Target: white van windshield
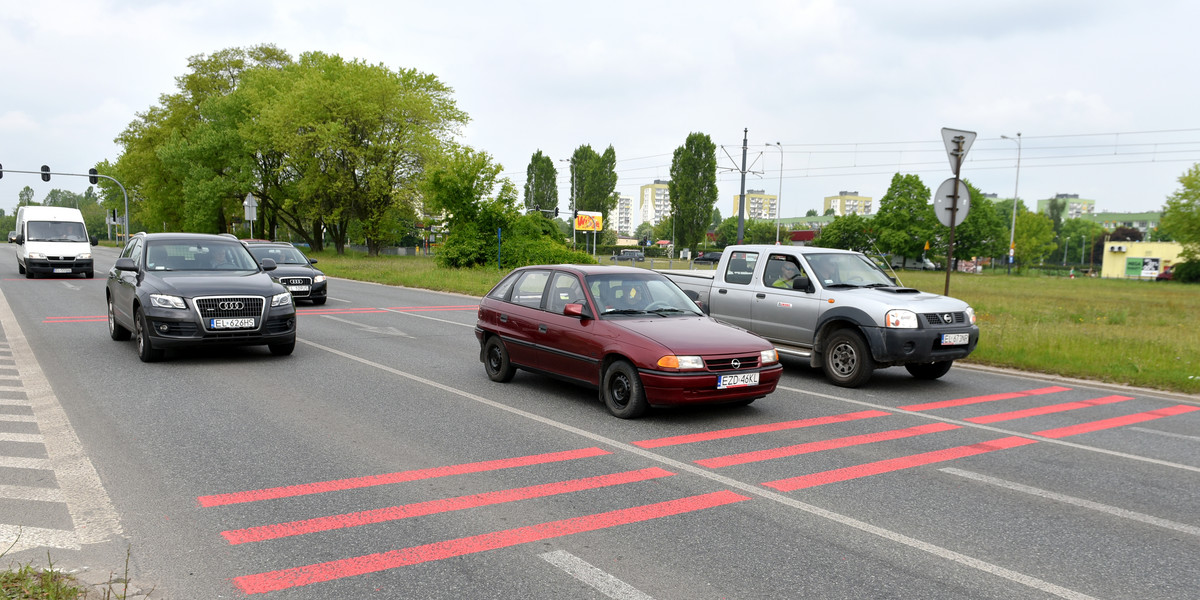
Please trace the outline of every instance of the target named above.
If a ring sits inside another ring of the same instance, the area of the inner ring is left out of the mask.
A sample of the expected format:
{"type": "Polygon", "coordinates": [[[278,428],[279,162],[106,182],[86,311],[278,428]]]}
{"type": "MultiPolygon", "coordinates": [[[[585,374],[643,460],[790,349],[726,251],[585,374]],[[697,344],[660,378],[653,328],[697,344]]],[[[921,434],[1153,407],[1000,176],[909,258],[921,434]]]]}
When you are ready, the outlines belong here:
{"type": "Polygon", "coordinates": [[[85,225],[79,222],[59,221],[29,221],[26,228],[26,241],[63,242],[89,242],[85,225]]]}

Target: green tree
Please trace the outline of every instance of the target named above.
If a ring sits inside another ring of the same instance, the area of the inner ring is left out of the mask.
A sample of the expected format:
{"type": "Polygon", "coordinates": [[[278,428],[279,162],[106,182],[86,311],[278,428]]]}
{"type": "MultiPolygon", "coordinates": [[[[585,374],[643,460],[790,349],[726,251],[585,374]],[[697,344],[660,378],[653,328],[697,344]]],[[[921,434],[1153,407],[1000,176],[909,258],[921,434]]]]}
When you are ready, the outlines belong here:
{"type": "MultiPolygon", "coordinates": [[[[648,221],[642,221],[635,230],[635,236],[638,240],[643,241],[654,236],[654,226],[648,221]]],[[[651,240],[651,242],[658,241],[656,240],[651,240]]]]}
{"type": "Polygon", "coordinates": [[[709,232],[715,231],[716,228],[719,227],[723,220],[720,210],[715,206],[713,207],[712,216],[708,229],[709,232]]]}
{"type": "Polygon", "coordinates": [[[865,253],[874,253],[874,232],[872,231],[873,221],[857,214],[851,214],[836,217],[833,221],[822,228],[818,236],[814,241],[814,245],[820,247],[853,250],[865,253]]]}
{"type": "MultiPolygon", "coordinates": [[[[959,259],[970,259],[976,257],[994,257],[1004,254],[1007,247],[1007,222],[1002,220],[990,199],[968,182],[965,182],[969,190],[970,198],[969,211],[961,223],[956,224],[955,233],[955,257],[959,259]]],[[[948,228],[942,226],[947,236],[948,228]]]]}
{"type": "Polygon", "coordinates": [[[516,187],[506,178],[500,178],[501,165],[494,163],[489,154],[466,147],[459,147],[451,150],[428,168],[420,188],[428,211],[444,215],[449,232],[444,246],[437,256],[440,265],[452,267],[469,267],[495,262],[503,230],[510,229],[518,216],[516,187]]]}
{"type": "Polygon", "coordinates": [[[1047,206],[1047,215],[1051,220],[1055,233],[1059,232],[1062,226],[1063,220],[1063,216],[1067,210],[1068,200],[1061,198],[1048,199],[1047,206]]]}
{"type": "Polygon", "coordinates": [[[26,206],[35,204],[33,200],[36,193],[31,186],[24,186],[18,193],[18,206],[26,206]]]}
{"type": "MultiPolygon", "coordinates": [[[[617,201],[614,193],[618,178],[615,171],[616,155],[611,144],[603,154],[598,154],[588,145],[582,145],[575,150],[570,160],[570,182],[572,193],[570,208],[571,212],[578,211],[600,212],[604,223],[609,223],[609,215],[616,207],[617,201]]],[[[587,236],[582,232],[576,232],[576,243],[582,243],[587,236]]]]}
{"type": "Polygon", "coordinates": [[[718,196],[716,177],[716,146],[705,133],[690,133],[683,144],[674,151],[669,188],[671,208],[675,223],[675,238],[677,247],[696,250],[704,238],[713,217],[713,209],[718,196]]]}
{"type": "Polygon", "coordinates": [[[1200,261],[1200,164],[1193,166],[1179,178],[1180,188],[1169,196],[1165,205],[1160,227],[1173,239],[1183,246],[1181,257],[1186,261],[1200,261]]]}
{"type": "Polygon", "coordinates": [[[888,190],[881,200],[879,210],[872,220],[878,235],[878,243],[882,252],[907,257],[922,257],[926,243],[934,243],[942,227],[930,202],[931,193],[917,175],[902,175],[898,173],[893,178],[888,190]]]}
{"type": "Polygon", "coordinates": [[[1060,233],[1060,244],[1070,251],[1071,256],[1067,256],[1067,262],[1077,261],[1082,264],[1090,264],[1103,255],[1102,251],[1098,254],[1096,250],[1103,247],[1105,232],[1103,226],[1092,221],[1080,218],[1065,220],[1060,233]]]}
{"type": "Polygon", "coordinates": [[[1017,224],[1014,257],[1019,269],[1023,270],[1025,267],[1044,263],[1058,246],[1054,243],[1055,235],[1051,219],[1044,214],[1027,211],[1019,211],[1017,217],[1017,224]]]}
{"type": "Polygon", "coordinates": [[[818,211],[814,209],[810,209],[806,211],[805,216],[808,217],[813,217],[818,216],[818,211]]]}
{"type": "Polygon", "coordinates": [[[539,150],[532,156],[526,172],[526,183],[524,187],[524,201],[526,210],[547,210],[552,217],[554,211],[558,206],[558,196],[557,173],[553,160],[539,150]]]}

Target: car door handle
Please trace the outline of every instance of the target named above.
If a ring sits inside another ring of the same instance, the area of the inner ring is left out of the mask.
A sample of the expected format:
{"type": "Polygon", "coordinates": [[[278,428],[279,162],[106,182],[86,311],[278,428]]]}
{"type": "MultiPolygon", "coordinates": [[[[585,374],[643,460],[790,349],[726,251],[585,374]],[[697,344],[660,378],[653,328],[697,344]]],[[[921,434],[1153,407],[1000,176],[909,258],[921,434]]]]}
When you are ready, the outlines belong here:
{"type": "Polygon", "coordinates": [[[509,322],[508,321],[508,316],[505,314],[501,314],[499,317],[500,322],[505,323],[509,322]]]}
{"type": "Polygon", "coordinates": [[[723,288],[721,289],[719,289],[718,292],[720,294],[726,294],[727,292],[727,290],[723,288]]]}
{"type": "Polygon", "coordinates": [[[546,325],[544,324],[539,324],[538,329],[539,333],[547,333],[548,330],[546,325]]]}
{"type": "Polygon", "coordinates": [[[755,298],[762,299],[766,298],[766,294],[764,293],[757,293],[755,298]]]}

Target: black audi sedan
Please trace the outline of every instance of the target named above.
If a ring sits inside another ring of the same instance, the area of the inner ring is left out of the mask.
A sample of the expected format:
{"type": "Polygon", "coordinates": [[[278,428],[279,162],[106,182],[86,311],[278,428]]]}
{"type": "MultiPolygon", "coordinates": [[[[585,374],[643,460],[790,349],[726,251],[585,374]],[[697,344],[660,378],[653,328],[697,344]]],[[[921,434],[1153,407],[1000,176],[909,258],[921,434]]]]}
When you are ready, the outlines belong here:
{"type": "Polygon", "coordinates": [[[315,305],[326,304],[328,285],[326,274],[314,267],[318,260],[308,258],[301,250],[287,242],[272,242],[243,240],[252,254],[258,260],[269,258],[275,262],[277,267],[272,273],[272,277],[285,286],[292,294],[294,299],[308,301],[315,305]]]}
{"type": "Polygon", "coordinates": [[[240,241],[219,235],[179,233],[139,233],[131,237],[108,275],[106,286],[108,328],[112,339],[120,341],[135,337],[139,357],[144,363],[163,359],[166,349],[190,346],[223,345],[247,346],[266,345],[273,355],[290,355],[294,350],[296,335],[296,313],[291,293],[269,275],[277,267],[272,259],[257,261],[240,241]]]}

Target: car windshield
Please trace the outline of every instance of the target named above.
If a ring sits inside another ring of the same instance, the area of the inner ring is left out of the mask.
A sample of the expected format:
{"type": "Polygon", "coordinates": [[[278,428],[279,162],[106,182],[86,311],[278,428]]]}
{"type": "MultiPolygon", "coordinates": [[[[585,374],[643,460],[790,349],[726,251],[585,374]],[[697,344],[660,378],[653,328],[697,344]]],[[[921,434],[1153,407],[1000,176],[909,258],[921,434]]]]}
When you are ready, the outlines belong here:
{"type": "Polygon", "coordinates": [[[300,251],[293,247],[281,246],[251,246],[250,251],[256,259],[261,260],[265,258],[271,258],[279,265],[292,265],[296,264],[305,265],[309,264],[308,260],[300,251]]]}
{"type": "Polygon", "coordinates": [[[146,255],[146,269],[154,271],[258,271],[258,264],[241,243],[228,243],[221,241],[211,241],[166,240],[150,242],[147,246],[146,255]]]}
{"type": "Polygon", "coordinates": [[[79,222],[59,221],[31,221],[26,225],[27,232],[26,241],[88,242],[88,236],[84,224],[79,222]]]}
{"type": "Polygon", "coordinates": [[[869,258],[859,254],[828,253],[830,254],[808,254],[804,256],[811,266],[816,279],[825,287],[874,287],[895,285],[869,258]]]}
{"type": "Polygon", "coordinates": [[[586,284],[600,311],[601,318],[624,315],[645,315],[650,314],[664,317],[684,315],[693,316],[702,314],[696,304],[684,294],[682,290],[667,278],[656,273],[621,273],[590,275],[586,277],[586,284]]]}

